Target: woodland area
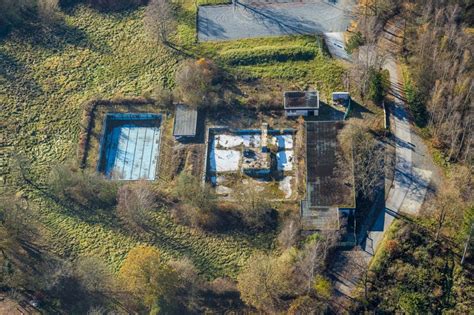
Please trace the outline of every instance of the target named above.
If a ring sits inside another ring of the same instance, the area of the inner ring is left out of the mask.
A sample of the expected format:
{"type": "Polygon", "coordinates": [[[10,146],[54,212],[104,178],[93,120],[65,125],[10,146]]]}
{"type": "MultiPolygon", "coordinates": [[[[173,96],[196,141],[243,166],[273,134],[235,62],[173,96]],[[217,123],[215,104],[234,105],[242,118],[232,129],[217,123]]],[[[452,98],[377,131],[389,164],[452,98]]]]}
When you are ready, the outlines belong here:
{"type": "Polygon", "coordinates": [[[373,80],[372,72],[380,69],[388,53],[401,60],[404,80],[403,93],[418,132],[428,142],[436,164],[443,170],[443,181],[441,186],[431,193],[424,204],[419,217],[403,217],[392,228],[385,241],[383,248],[365,274],[359,299],[354,305],[353,311],[357,313],[371,311],[386,313],[404,312],[409,314],[426,313],[468,313],[472,306],[472,257],[467,258],[461,266],[461,258],[467,247],[474,220],[472,171],[473,155],[472,151],[474,123],[473,98],[474,77],[473,48],[474,39],[473,26],[474,3],[470,1],[362,1],[357,12],[357,24],[348,42],[348,50],[361,57],[355,63],[352,71],[357,76],[369,78],[367,88],[359,84],[359,93],[367,95],[373,80]],[[389,30],[398,29],[398,34],[389,33],[387,23],[396,24],[389,30]],[[384,36],[388,36],[389,40],[379,40],[384,36]]]}
{"type": "MultiPolygon", "coordinates": [[[[367,62],[359,62],[355,68],[360,78],[370,84],[376,79],[370,74],[379,69],[384,61],[384,50],[375,47],[387,21],[397,16],[400,33],[391,35],[402,38],[401,50],[394,50],[403,57],[406,64],[404,93],[415,122],[430,139],[434,148],[438,149],[447,162],[462,162],[470,164],[473,158],[472,148],[474,137],[472,133],[474,120],[472,108],[473,100],[473,39],[474,3],[468,0],[462,1],[426,1],[376,0],[363,2],[358,10],[358,26],[348,42],[348,51],[357,50],[358,54],[370,55],[367,49],[374,54],[369,58],[359,58],[367,62]]],[[[369,93],[369,86],[359,85],[361,95],[369,93]]]]}

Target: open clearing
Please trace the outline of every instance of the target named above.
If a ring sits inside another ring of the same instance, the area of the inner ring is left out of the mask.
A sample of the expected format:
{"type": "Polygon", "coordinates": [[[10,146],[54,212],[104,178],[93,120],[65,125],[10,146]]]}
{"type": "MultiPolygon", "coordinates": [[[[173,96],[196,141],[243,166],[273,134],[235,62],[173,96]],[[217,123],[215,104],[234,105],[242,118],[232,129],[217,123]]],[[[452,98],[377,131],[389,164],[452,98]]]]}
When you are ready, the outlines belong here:
{"type": "Polygon", "coordinates": [[[350,13],[354,2],[350,0],[340,1],[315,1],[304,3],[243,4],[231,5],[206,6],[200,7],[198,15],[198,41],[214,41],[269,36],[299,34],[319,34],[329,32],[345,32],[351,19],[350,13]]]}

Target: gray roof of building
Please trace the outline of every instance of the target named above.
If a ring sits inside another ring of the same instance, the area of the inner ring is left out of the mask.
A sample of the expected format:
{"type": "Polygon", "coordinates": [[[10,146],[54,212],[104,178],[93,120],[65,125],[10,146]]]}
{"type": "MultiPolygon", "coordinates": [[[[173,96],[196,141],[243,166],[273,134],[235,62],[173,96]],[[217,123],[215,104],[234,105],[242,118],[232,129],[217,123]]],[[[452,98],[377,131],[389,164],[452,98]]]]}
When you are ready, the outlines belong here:
{"type": "Polygon", "coordinates": [[[319,108],[319,93],[316,91],[285,91],[284,94],[284,109],[315,109],[319,108]]]}
{"type": "Polygon", "coordinates": [[[175,136],[184,136],[193,137],[196,135],[197,123],[197,118],[198,114],[196,109],[190,107],[185,105],[179,104],[176,108],[174,127],[173,134],[175,136]]]}
{"type": "Polygon", "coordinates": [[[338,140],[338,135],[344,126],[344,122],[326,121],[319,122],[306,122],[306,145],[307,154],[306,158],[307,170],[307,187],[308,201],[310,207],[354,207],[354,178],[352,161],[348,162],[343,160],[340,144],[338,140]]]}

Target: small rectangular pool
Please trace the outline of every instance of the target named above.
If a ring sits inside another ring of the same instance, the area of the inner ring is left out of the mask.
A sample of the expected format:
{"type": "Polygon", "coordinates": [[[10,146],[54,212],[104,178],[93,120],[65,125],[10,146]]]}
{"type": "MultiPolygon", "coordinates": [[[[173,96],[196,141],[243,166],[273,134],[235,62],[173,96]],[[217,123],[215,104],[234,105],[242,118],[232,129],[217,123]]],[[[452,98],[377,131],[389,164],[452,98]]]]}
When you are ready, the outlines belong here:
{"type": "Polygon", "coordinates": [[[161,115],[157,114],[150,114],[110,113],[105,116],[104,122],[102,140],[100,146],[100,154],[98,170],[103,173],[109,178],[123,180],[154,180],[156,175],[156,170],[160,149],[161,115]]]}

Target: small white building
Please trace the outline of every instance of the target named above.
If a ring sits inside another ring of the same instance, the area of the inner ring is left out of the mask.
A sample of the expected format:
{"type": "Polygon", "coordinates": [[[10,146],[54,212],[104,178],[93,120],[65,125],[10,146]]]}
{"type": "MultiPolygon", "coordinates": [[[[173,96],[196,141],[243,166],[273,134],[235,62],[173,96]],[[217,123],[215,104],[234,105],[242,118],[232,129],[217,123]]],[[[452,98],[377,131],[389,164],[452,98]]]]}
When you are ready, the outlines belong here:
{"type": "Polygon", "coordinates": [[[349,107],[351,100],[350,93],[348,92],[333,92],[332,95],[332,101],[334,106],[338,106],[349,107]]]}
{"type": "Polygon", "coordinates": [[[319,113],[319,91],[288,91],[284,93],[284,106],[285,112],[287,116],[317,116],[319,113]]]}

